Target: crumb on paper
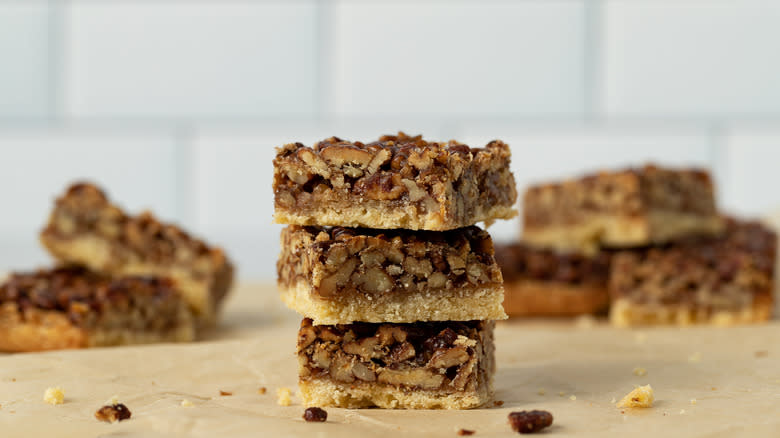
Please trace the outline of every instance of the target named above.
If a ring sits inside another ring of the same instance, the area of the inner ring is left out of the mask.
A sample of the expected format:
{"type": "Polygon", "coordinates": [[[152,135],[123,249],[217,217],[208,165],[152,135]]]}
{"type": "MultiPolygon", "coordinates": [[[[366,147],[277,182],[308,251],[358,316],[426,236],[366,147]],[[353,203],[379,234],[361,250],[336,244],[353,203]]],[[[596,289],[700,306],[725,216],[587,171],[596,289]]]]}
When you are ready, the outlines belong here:
{"type": "Polygon", "coordinates": [[[105,403],[105,405],[114,405],[119,404],[119,399],[118,395],[112,395],[105,403]]]}
{"type": "Polygon", "coordinates": [[[685,409],[681,409],[680,414],[682,415],[686,413],[685,409]]]}
{"type": "Polygon", "coordinates": [[[645,376],[647,375],[647,371],[645,368],[637,366],[633,370],[633,374],[636,376],[641,376],[639,377],[645,376]]]}
{"type": "Polygon", "coordinates": [[[755,357],[760,358],[768,357],[768,351],[766,350],[760,350],[755,352],[755,357]]]}
{"type": "Polygon", "coordinates": [[[702,357],[701,353],[699,352],[695,352],[688,356],[688,362],[693,363],[697,363],[701,361],[702,357]]]}
{"type": "Polygon", "coordinates": [[[64,404],[64,391],[59,387],[49,387],[45,392],[43,399],[45,402],[54,405],[64,404]]]}
{"type": "Polygon", "coordinates": [[[542,388],[540,388],[537,392],[538,395],[544,395],[546,394],[546,390],[542,388]]]}
{"type": "Polygon", "coordinates": [[[115,404],[106,405],[97,410],[94,415],[96,419],[109,423],[113,423],[129,419],[132,415],[130,410],[123,404],[119,403],[113,403],[115,404]]]}
{"type": "Polygon", "coordinates": [[[183,401],[182,399],[181,406],[184,407],[191,407],[195,405],[189,400],[187,399],[184,399],[183,401]]]}
{"type": "Polygon", "coordinates": [[[474,430],[470,430],[461,428],[457,431],[457,435],[460,436],[470,436],[474,434],[475,432],[474,430]]]}
{"type": "Polygon", "coordinates": [[[577,399],[576,395],[572,395],[568,398],[572,401],[575,401],[577,399]]]}
{"type": "Polygon", "coordinates": [[[277,403],[281,406],[290,406],[292,403],[291,397],[292,393],[290,389],[286,387],[281,388],[277,389],[277,403]]]}
{"type": "Polygon", "coordinates": [[[232,392],[220,390],[219,392],[220,396],[232,396],[233,394],[232,392]]]}
{"type": "Polygon", "coordinates": [[[618,401],[617,400],[614,396],[611,400],[611,403],[614,404],[618,401]]]}
{"type": "Polygon", "coordinates": [[[576,327],[583,329],[588,329],[592,328],[596,326],[596,319],[592,315],[586,314],[578,317],[575,322],[576,327]]]}
{"type": "Polygon", "coordinates": [[[616,404],[616,407],[621,408],[647,408],[652,407],[654,400],[654,391],[650,385],[644,385],[636,388],[628,394],[616,404]]]}
{"type": "Polygon", "coordinates": [[[477,345],[477,341],[475,340],[462,335],[459,335],[453,343],[455,345],[457,345],[469,347],[474,347],[477,345]]]}
{"type": "Polygon", "coordinates": [[[697,403],[697,399],[694,398],[690,400],[690,404],[692,405],[696,405],[697,403]]]}
{"type": "Polygon", "coordinates": [[[265,387],[260,387],[258,390],[258,394],[262,395],[266,394],[267,390],[267,388],[265,387]]]}
{"type": "Polygon", "coordinates": [[[637,344],[643,344],[646,342],[647,338],[647,334],[642,332],[639,332],[634,335],[634,339],[637,344]]]}
{"type": "Polygon", "coordinates": [[[557,394],[561,397],[564,397],[565,395],[566,394],[562,391],[561,391],[557,394]]]}
{"type": "Polygon", "coordinates": [[[712,391],[716,391],[718,389],[716,387],[712,387],[711,389],[712,391]]]}
{"type": "Polygon", "coordinates": [[[496,407],[500,407],[503,406],[505,402],[502,400],[497,400],[492,404],[496,407]]]}

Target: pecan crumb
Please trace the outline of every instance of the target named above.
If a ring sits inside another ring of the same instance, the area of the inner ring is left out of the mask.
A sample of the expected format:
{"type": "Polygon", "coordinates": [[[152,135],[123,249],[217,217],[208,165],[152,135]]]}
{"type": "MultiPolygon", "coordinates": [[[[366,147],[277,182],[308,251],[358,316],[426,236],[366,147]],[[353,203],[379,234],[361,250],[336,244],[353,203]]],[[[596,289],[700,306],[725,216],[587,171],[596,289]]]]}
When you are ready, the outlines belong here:
{"type": "Polygon", "coordinates": [[[325,410],[318,407],[310,407],[305,410],[303,415],[303,419],[308,422],[325,422],[327,419],[327,413],[325,410]]]}
{"type": "Polygon", "coordinates": [[[231,392],[221,390],[219,392],[221,397],[222,396],[231,396],[234,394],[231,392]]]}
{"type": "Polygon", "coordinates": [[[110,405],[106,405],[102,407],[95,412],[95,418],[101,421],[112,423],[125,420],[131,418],[131,412],[122,402],[110,405]]]}
{"type": "Polygon", "coordinates": [[[260,387],[258,390],[258,394],[262,395],[266,394],[267,390],[267,388],[265,387],[260,387]]]}
{"type": "Polygon", "coordinates": [[[755,352],[755,357],[760,358],[767,357],[768,355],[768,351],[766,350],[760,350],[755,352]]]}
{"type": "Polygon", "coordinates": [[[474,434],[475,432],[474,430],[460,429],[457,433],[458,436],[469,436],[474,434]]]}
{"type": "Polygon", "coordinates": [[[535,433],[549,426],[553,423],[553,418],[552,414],[546,411],[536,410],[530,411],[511,412],[508,417],[512,429],[519,433],[535,433]]]}
{"type": "Polygon", "coordinates": [[[647,371],[645,368],[641,367],[635,367],[633,371],[633,374],[641,377],[647,375],[647,371]]]}
{"type": "Polygon", "coordinates": [[[499,407],[504,405],[504,401],[500,400],[496,400],[498,401],[494,401],[494,406],[499,407]]]}

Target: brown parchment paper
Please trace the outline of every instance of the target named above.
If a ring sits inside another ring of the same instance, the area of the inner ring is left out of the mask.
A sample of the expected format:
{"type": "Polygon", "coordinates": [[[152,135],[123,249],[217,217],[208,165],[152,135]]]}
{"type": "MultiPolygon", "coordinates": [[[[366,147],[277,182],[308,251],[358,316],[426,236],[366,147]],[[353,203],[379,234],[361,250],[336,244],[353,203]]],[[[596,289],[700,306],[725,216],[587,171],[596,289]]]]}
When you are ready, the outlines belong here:
{"type": "Polygon", "coordinates": [[[547,436],[607,437],[689,437],[780,436],[780,322],[754,327],[620,330],[608,327],[603,320],[500,322],[496,334],[498,365],[496,398],[505,404],[469,411],[407,411],[327,409],[329,415],[327,423],[305,423],[301,417],[303,412],[296,386],[297,361],[293,354],[299,317],[281,306],[273,285],[238,287],[226,308],[223,325],[195,344],[161,345],[28,354],[0,355],[0,437],[86,437],[109,436],[134,437],[182,436],[209,437],[303,436],[307,437],[428,436],[453,437],[460,428],[475,430],[478,437],[514,436],[506,421],[508,412],[525,409],[546,409],[554,414],[554,425],[546,431],[547,436]],[[622,412],[612,403],[637,386],[650,383],[656,391],[655,408],[622,412]],[[115,424],[100,423],[94,417],[94,411],[115,394],[131,409],[133,419],[115,424]],[[51,386],[61,386],[66,394],[64,405],[53,406],[42,402],[44,391],[51,386]],[[293,390],[293,406],[285,407],[277,405],[276,389],[287,386],[293,390]],[[635,366],[648,370],[645,376],[634,375],[635,366]],[[180,406],[183,399],[192,401],[193,407],[180,406]],[[232,392],[233,396],[220,396],[220,390],[232,392]],[[267,387],[267,394],[258,394],[259,387],[267,387]]]}

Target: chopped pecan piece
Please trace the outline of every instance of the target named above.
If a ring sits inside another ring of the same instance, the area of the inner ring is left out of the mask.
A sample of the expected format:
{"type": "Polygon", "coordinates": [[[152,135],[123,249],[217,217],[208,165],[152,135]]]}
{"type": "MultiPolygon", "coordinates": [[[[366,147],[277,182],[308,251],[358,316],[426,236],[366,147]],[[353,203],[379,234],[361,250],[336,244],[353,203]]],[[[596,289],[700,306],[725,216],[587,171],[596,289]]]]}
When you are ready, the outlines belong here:
{"type": "Polygon", "coordinates": [[[530,433],[535,433],[551,425],[553,421],[553,415],[546,411],[536,410],[530,411],[511,412],[508,417],[512,429],[519,433],[525,434],[530,433]]]}
{"type": "Polygon", "coordinates": [[[110,405],[106,405],[102,407],[95,412],[95,418],[101,421],[112,423],[129,419],[131,416],[131,412],[122,402],[110,405]]]}
{"type": "Polygon", "coordinates": [[[303,419],[308,422],[325,422],[327,419],[327,413],[325,410],[318,407],[310,407],[305,410],[303,415],[303,419]]]}

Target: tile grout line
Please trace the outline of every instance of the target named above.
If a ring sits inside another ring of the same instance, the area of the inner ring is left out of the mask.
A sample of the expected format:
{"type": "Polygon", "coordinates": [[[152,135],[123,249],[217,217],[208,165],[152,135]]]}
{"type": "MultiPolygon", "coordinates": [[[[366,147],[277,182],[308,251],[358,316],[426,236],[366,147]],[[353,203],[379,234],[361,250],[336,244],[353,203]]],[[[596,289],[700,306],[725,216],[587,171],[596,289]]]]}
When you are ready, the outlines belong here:
{"type": "Polygon", "coordinates": [[[194,148],[193,139],[195,135],[193,126],[185,124],[180,124],[174,130],[172,135],[174,140],[174,155],[175,163],[174,174],[176,215],[182,226],[191,229],[196,227],[198,220],[197,214],[198,208],[197,201],[198,197],[196,192],[198,188],[195,166],[197,159],[197,152],[194,148]]]}
{"type": "Polygon", "coordinates": [[[584,7],[583,63],[583,109],[584,119],[590,123],[599,122],[604,120],[602,95],[604,82],[603,77],[604,70],[602,65],[603,59],[603,17],[604,9],[602,0],[586,0],[584,7]]]}
{"type": "Polygon", "coordinates": [[[65,63],[64,48],[66,35],[64,10],[70,6],[70,0],[48,0],[47,41],[48,70],[47,75],[48,99],[48,114],[47,121],[49,126],[60,124],[64,118],[65,110],[65,94],[64,90],[65,74],[65,63]]]}
{"type": "Polygon", "coordinates": [[[728,156],[727,145],[727,127],[721,122],[713,122],[710,126],[708,132],[709,139],[711,146],[711,154],[710,159],[713,172],[716,178],[716,201],[719,208],[724,204],[726,192],[722,189],[729,186],[732,176],[730,173],[730,167],[727,163],[728,156]]]}
{"type": "Polygon", "coordinates": [[[334,112],[332,106],[332,87],[334,80],[333,44],[333,31],[335,27],[328,24],[333,22],[334,12],[333,2],[329,0],[316,1],[315,55],[317,70],[314,93],[315,97],[315,119],[321,123],[331,118],[334,112]]]}

